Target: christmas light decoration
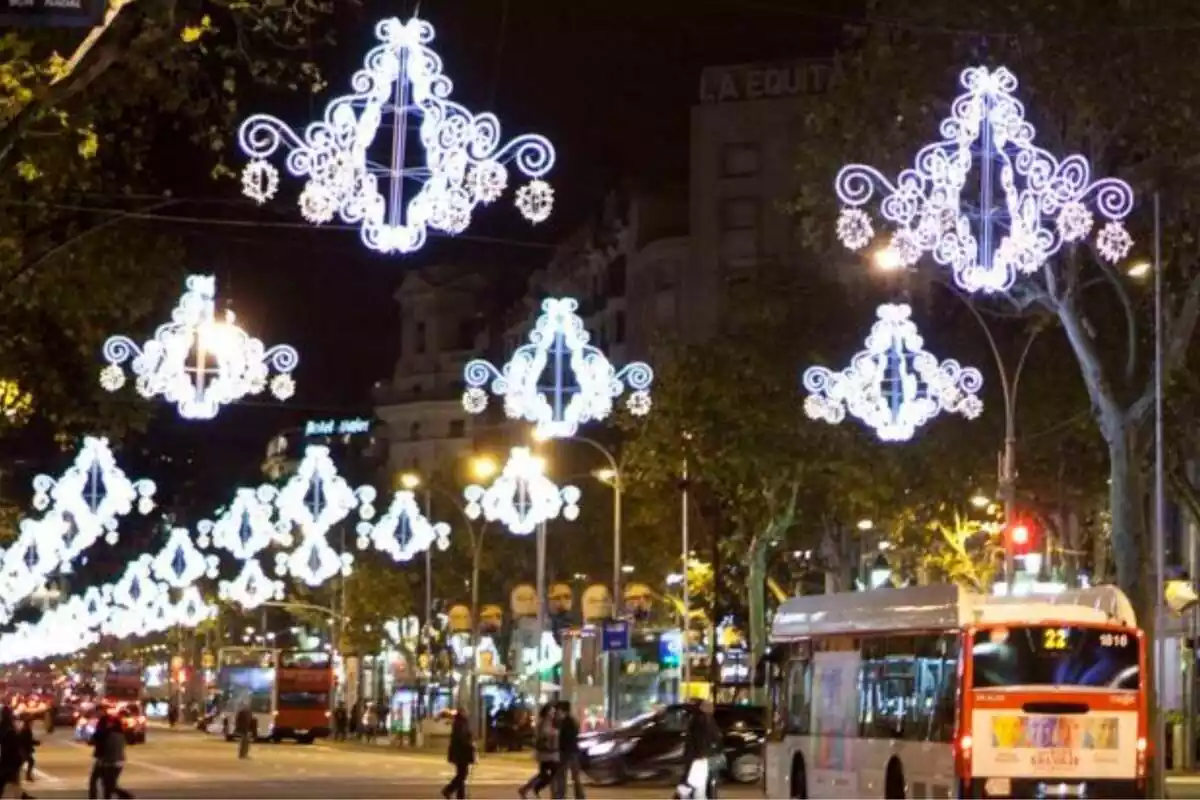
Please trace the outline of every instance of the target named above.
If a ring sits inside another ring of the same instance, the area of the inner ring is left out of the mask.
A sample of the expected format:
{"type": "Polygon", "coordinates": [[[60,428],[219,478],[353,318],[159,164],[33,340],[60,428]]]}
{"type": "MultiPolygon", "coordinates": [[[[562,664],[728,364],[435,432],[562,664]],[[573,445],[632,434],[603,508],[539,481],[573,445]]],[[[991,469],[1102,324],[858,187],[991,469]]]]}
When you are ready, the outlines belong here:
{"type": "Polygon", "coordinates": [[[154,576],[159,580],[176,589],[183,589],[190,586],[201,577],[216,578],[218,569],[218,558],[214,555],[204,555],[197,548],[187,528],[178,527],[172,529],[168,541],[153,560],[154,576]]]}
{"type": "Polygon", "coordinates": [[[1035,129],[1025,118],[1025,108],[1013,95],[1019,83],[1006,68],[971,67],[959,76],[966,92],[954,100],[951,115],[940,124],[941,140],[920,149],[912,167],[901,172],[893,183],[874,167],[858,164],[845,166],[836,177],[835,189],[844,206],[836,228],[842,243],[853,251],[864,247],[874,235],[870,220],[862,208],[879,194],[881,215],[894,226],[888,257],[907,267],[929,252],[940,265],[951,267],[956,283],[967,291],[1006,291],[1019,276],[1034,274],[1066,243],[1080,242],[1093,230],[1094,216],[1089,204],[1107,221],[1095,240],[1100,257],[1114,263],[1127,255],[1133,242],[1122,222],[1132,209],[1134,192],[1126,182],[1111,178],[1092,180],[1090,163],[1078,153],[1061,159],[1034,144],[1035,129]],[[979,159],[978,197],[965,198],[974,160],[979,159]]]}
{"type": "Polygon", "coordinates": [[[222,405],[262,393],[267,387],[278,400],[286,400],[294,394],[295,384],[290,374],[299,362],[296,350],[287,344],[267,349],[259,339],[250,336],[236,324],[233,312],[227,311],[223,320],[217,320],[215,309],[215,279],[211,276],[192,275],[187,278],[185,291],[172,313],[172,321],[158,327],[153,338],[140,347],[127,336],[113,336],[106,341],[103,351],[108,364],[100,373],[101,386],[108,391],[118,391],[127,380],[121,365],[129,361],[138,393],[147,399],[160,395],[177,406],[178,412],[183,418],[203,420],[215,418],[222,405]]]}
{"type": "Polygon", "coordinates": [[[413,491],[402,490],[395,492],[388,510],[373,524],[367,521],[360,522],[357,527],[357,547],[364,550],[373,544],[376,550],[386,553],[396,562],[405,561],[435,545],[441,550],[445,550],[449,544],[450,526],[444,522],[434,523],[427,519],[420,509],[413,491]]]}
{"type": "Polygon", "coordinates": [[[198,533],[197,544],[203,548],[213,546],[226,550],[237,560],[244,561],[253,557],[276,541],[278,532],[272,519],[274,503],[279,491],[270,485],[262,485],[256,489],[240,488],[236,491],[233,502],[215,521],[203,520],[197,524],[198,533]]]}
{"type": "Polygon", "coordinates": [[[441,57],[428,46],[435,34],[431,24],[415,17],[406,22],[393,18],[378,22],[375,32],[380,44],[368,52],[363,67],[351,78],[353,93],[337,97],[328,104],[322,120],[309,124],[302,135],[274,116],[259,114],[246,119],[239,132],[240,148],[252,159],[243,171],[243,193],[260,204],[273,197],[278,187],[278,171],[266,161],[282,149],[287,151],[286,164],[291,175],[307,179],[300,197],[301,214],[318,226],[338,216],[347,224],[359,226],[365,246],[384,253],[410,253],[422,248],[431,229],[455,236],[469,227],[475,208],[496,201],[509,184],[509,164],[531,181],[516,194],[518,212],[535,225],[549,217],[554,194],[543,178],[553,166],[556,153],[547,138],[527,133],[502,144],[499,119],[492,113],[475,114],[449,98],[454,85],[444,73],[441,57]],[[408,164],[410,123],[419,120],[417,135],[425,156],[421,164],[408,164]],[[378,143],[384,162],[371,159],[379,132],[390,132],[389,141],[378,143]],[[415,183],[420,187],[410,193],[407,188],[415,183]]]}
{"type": "Polygon", "coordinates": [[[351,553],[338,554],[329,544],[326,537],[330,529],[357,507],[363,519],[371,519],[374,515],[375,490],[370,485],[352,489],[339,474],[330,456],[328,447],[312,445],[306,448],[305,457],[276,499],[278,539],[285,546],[291,546],[293,528],[299,528],[300,542],[290,554],[280,553],[276,555],[276,574],[281,576],[290,574],[311,586],[317,586],[336,574],[348,574],[352,567],[353,557],[351,553]]]}
{"type": "Polygon", "coordinates": [[[111,544],[117,541],[118,518],[132,513],[135,502],[139,513],[147,514],[155,508],[153,498],[156,488],[152,481],[145,479],[132,482],[117,465],[106,438],[85,437],[73,464],[57,479],[44,475],[37,475],[33,480],[35,510],[46,511],[46,519],[55,518],[55,522],[48,522],[40,529],[49,536],[62,536],[55,541],[62,562],[69,562],[103,536],[111,544]]]}
{"type": "Polygon", "coordinates": [[[217,609],[214,605],[205,602],[199,588],[194,585],[183,588],[181,596],[175,604],[174,613],[175,623],[188,628],[195,628],[203,622],[216,617],[217,609]]]}
{"type": "Polygon", "coordinates": [[[647,414],[651,408],[650,389],[654,372],[644,362],[634,362],[617,371],[602,351],[588,343],[590,337],[576,311],[578,304],[573,298],[550,298],[543,301],[541,314],[529,336],[529,343],[518,348],[501,370],[485,360],[477,359],[468,362],[464,370],[466,389],[463,398],[464,409],[469,413],[480,413],[487,407],[489,383],[492,394],[503,398],[507,417],[535,423],[535,435],[543,439],[574,436],[582,423],[606,418],[612,411],[614,399],[619,397],[627,386],[632,391],[627,401],[628,410],[637,417],[647,414]],[[547,368],[553,373],[544,379],[547,368]],[[574,375],[573,383],[567,373],[574,375]]]}
{"type": "Polygon", "coordinates": [[[256,609],[264,603],[281,598],[284,592],[283,582],[268,577],[257,559],[252,558],[245,561],[242,568],[233,581],[223,581],[219,584],[218,593],[220,598],[237,603],[247,610],[256,609]]]}
{"type": "Polygon", "coordinates": [[[482,516],[489,521],[498,521],[514,534],[523,535],[531,533],[540,525],[561,515],[570,521],[576,519],[579,512],[578,504],[581,494],[576,486],[559,487],[544,474],[544,463],[527,448],[518,447],[512,449],[509,460],[488,488],[472,484],[464,489],[467,515],[475,520],[482,516]]]}
{"type": "Polygon", "coordinates": [[[963,367],[955,360],[941,361],[923,349],[924,342],[911,318],[911,308],[905,304],[884,304],[878,308],[878,319],[866,340],[866,349],[853,356],[850,366],[838,373],[823,367],[810,367],[803,375],[804,388],[810,393],[805,402],[805,412],[809,418],[838,425],[848,413],[875,430],[880,439],[887,441],[906,441],[914,435],[916,429],[940,413],[957,413],[974,420],[982,411],[982,401],[976,396],[982,385],[982,377],[977,369],[963,367]]]}

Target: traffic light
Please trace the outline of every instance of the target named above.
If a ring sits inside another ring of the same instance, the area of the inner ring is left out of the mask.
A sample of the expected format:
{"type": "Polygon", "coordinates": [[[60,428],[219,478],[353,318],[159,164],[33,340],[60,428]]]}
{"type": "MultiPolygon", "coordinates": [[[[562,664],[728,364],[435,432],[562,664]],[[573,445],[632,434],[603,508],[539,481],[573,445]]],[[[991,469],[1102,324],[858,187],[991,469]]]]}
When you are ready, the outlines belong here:
{"type": "Polygon", "coordinates": [[[1015,520],[1006,528],[1006,547],[1012,555],[1024,555],[1034,549],[1034,533],[1032,528],[1027,522],[1020,520],[1015,520]]]}

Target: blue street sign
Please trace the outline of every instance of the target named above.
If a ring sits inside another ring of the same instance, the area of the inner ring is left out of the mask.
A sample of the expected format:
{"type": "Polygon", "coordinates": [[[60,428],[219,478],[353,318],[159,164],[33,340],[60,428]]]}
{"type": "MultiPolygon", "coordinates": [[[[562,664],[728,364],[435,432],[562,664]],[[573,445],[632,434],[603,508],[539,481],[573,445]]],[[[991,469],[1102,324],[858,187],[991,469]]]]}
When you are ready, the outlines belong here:
{"type": "Polygon", "coordinates": [[[610,620],[602,623],[602,650],[606,652],[610,651],[627,650],[630,646],[630,624],[623,620],[610,620]]]}

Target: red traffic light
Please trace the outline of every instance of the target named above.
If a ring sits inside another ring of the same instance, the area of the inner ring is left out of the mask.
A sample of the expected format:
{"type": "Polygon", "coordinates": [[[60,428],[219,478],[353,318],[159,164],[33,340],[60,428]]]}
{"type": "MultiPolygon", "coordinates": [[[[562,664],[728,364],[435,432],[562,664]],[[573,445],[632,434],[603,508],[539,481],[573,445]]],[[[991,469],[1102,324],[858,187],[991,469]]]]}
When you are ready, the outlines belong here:
{"type": "Polygon", "coordinates": [[[1028,545],[1031,537],[1029,529],[1024,523],[1018,523],[1010,530],[1010,541],[1014,546],[1021,547],[1028,545]]]}

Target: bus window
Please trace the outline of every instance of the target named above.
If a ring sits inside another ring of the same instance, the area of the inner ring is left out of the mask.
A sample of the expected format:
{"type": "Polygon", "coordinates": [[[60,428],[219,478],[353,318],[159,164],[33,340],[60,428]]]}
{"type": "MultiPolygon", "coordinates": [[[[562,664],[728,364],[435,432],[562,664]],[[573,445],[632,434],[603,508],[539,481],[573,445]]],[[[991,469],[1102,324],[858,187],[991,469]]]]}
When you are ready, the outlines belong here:
{"type": "Polygon", "coordinates": [[[787,666],[787,734],[809,734],[809,722],[811,713],[812,691],[812,670],[810,660],[790,661],[787,666]]]}
{"type": "Polygon", "coordinates": [[[902,738],[905,734],[905,721],[914,698],[915,680],[915,641],[913,637],[881,637],[863,642],[860,731],[864,738],[902,738]]]}
{"type": "Polygon", "coordinates": [[[984,629],[975,633],[972,655],[974,675],[973,688],[1002,688],[1012,686],[1077,686],[1110,689],[1137,690],[1140,686],[1138,637],[1132,634],[1079,626],[1047,626],[1039,625],[984,629]]]}

